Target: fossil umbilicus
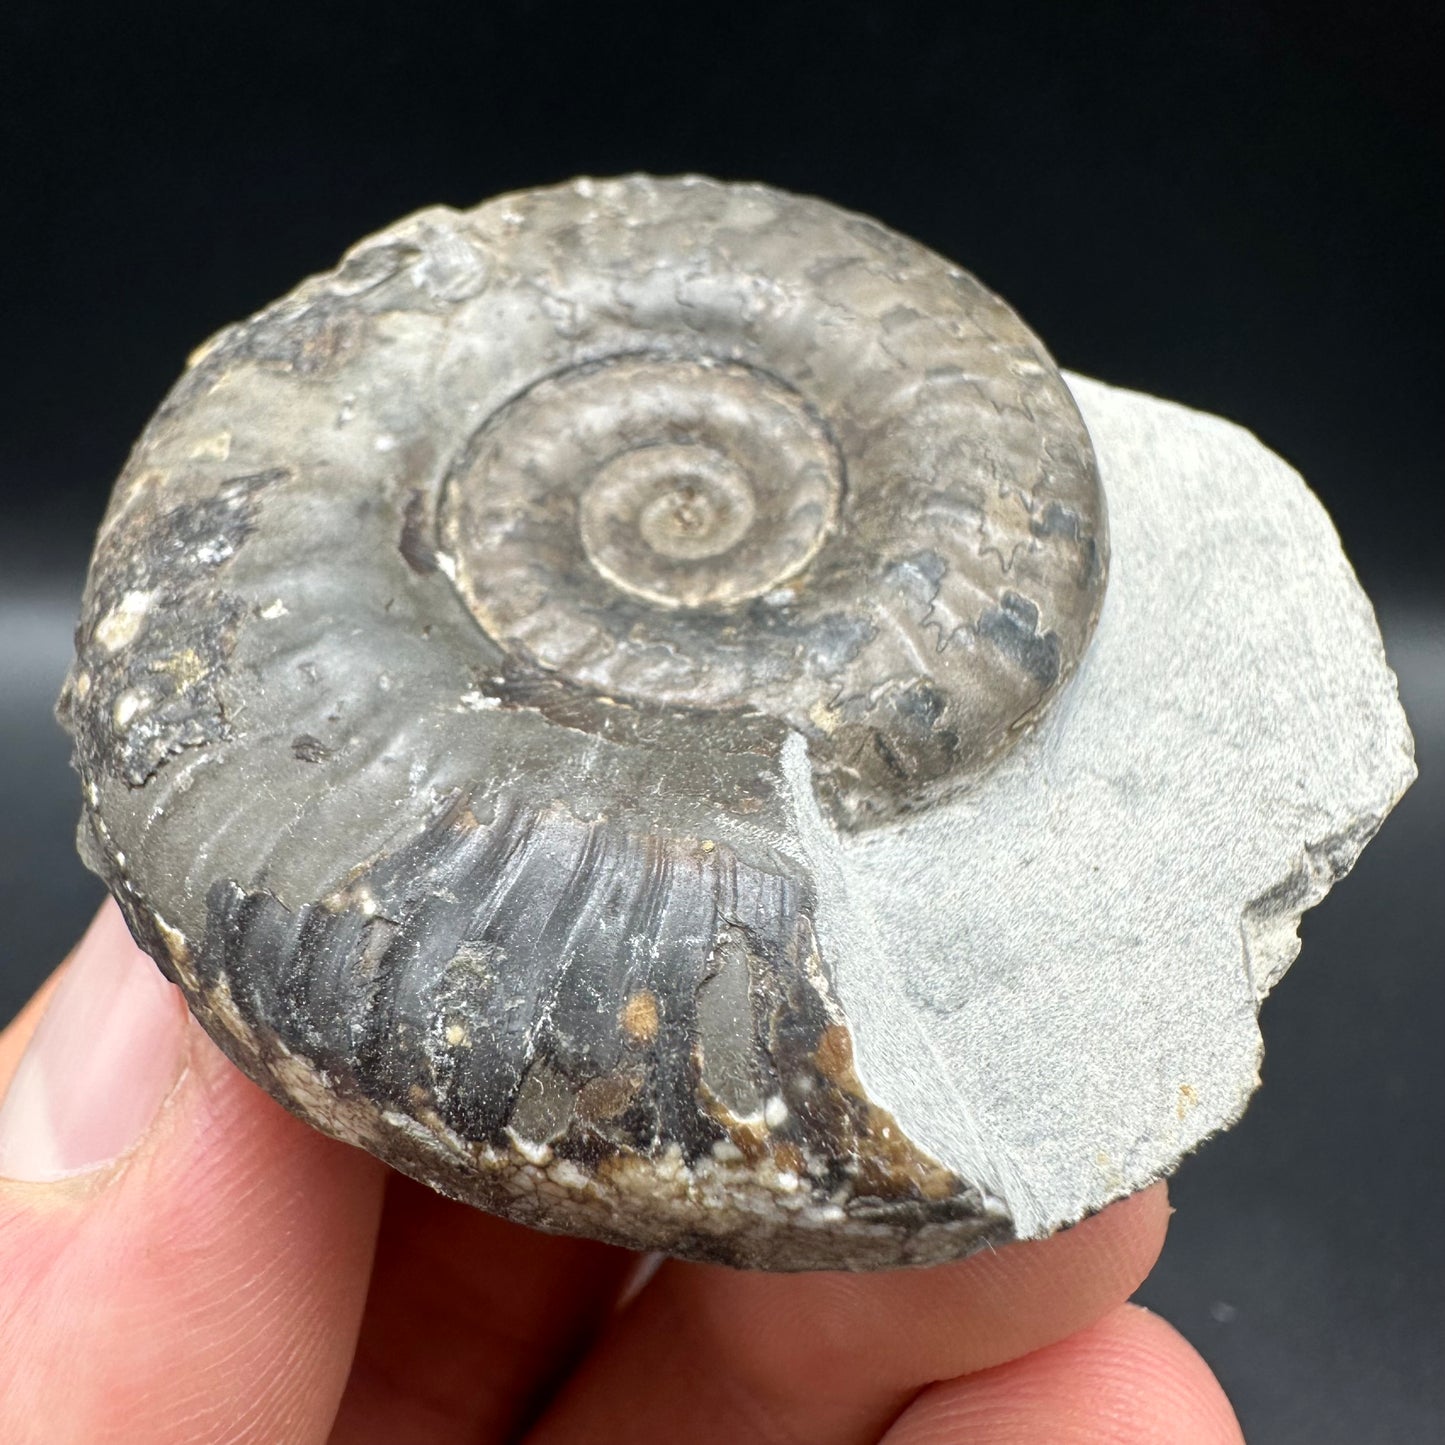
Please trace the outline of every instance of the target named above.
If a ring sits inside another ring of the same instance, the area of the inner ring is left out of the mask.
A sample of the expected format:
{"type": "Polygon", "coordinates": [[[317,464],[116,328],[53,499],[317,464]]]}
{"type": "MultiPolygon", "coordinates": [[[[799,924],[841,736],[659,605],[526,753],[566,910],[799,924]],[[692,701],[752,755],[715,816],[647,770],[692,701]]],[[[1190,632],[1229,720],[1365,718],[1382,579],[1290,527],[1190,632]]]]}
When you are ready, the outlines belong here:
{"type": "Polygon", "coordinates": [[[631,176],[503,196],[467,213],[428,209],[359,244],[338,267],[202,347],[149,426],[122,474],[98,541],[62,709],[85,790],[81,852],[118,897],[133,931],[235,1063],[302,1117],[447,1193],[526,1223],[691,1257],[783,1269],[921,1264],[1057,1228],[1152,1180],[1241,1111],[1257,1079],[1256,1005],[1296,952],[1296,919],[1346,870],[1413,775],[1410,742],[1372,616],[1320,507],[1282,462],[1233,425],[1059,372],[1017,316],[966,272],[871,220],[759,186],[631,176]]]}

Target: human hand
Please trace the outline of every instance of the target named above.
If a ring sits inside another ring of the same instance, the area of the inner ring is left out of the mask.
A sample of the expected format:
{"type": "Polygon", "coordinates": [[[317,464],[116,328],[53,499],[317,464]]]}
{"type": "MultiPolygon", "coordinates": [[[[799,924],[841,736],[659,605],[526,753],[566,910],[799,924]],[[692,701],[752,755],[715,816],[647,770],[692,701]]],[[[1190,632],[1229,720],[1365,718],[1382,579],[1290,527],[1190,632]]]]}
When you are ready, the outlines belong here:
{"type": "Polygon", "coordinates": [[[667,1261],[633,1300],[617,1308],[638,1256],[597,1243],[541,1235],[446,1200],[298,1122],[238,1073],[211,1044],[107,903],[64,968],[0,1038],[0,1224],[0,1439],[12,1445],[531,1445],[947,1445],[1094,1445],[1226,1445],[1241,1438],[1228,1403],[1204,1363],[1166,1323],[1124,1302],[1158,1256],[1169,1211],[1161,1184],[1056,1237],[925,1270],[866,1275],[766,1275],[667,1261]]]}

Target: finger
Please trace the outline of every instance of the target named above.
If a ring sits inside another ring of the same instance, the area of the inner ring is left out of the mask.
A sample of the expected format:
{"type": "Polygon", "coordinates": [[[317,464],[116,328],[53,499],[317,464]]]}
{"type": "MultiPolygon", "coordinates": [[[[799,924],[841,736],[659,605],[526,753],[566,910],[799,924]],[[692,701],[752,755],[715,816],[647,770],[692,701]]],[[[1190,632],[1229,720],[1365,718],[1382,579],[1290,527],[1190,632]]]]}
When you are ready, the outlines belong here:
{"type": "Polygon", "coordinates": [[[608,1445],[612,1442],[685,1438],[693,1445],[735,1442],[844,1445],[874,1441],[917,1391],[935,1381],[993,1366],[1053,1342],[1093,1322],[1127,1298],[1149,1270],[1161,1249],[1169,1210],[1162,1185],[1154,1187],[1047,1241],[1016,1245],[937,1268],[876,1274],[767,1275],[668,1263],[595,1349],[529,1439],[531,1445],[608,1445]]]}
{"type": "Polygon", "coordinates": [[[1228,1399],[1202,1359],[1170,1325],[1140,1308],[1124,1305],[1078,1335],[1037,1353],[974,1376],[937,1384],[920,1396],[885,1435],[881,1445],[1110,1445],[1243,1445],[1243,1438],[1228,1399]]]}
{"type": "Polygon", "coordinates": [[[133,944],[112,905],[106,906],[62,973],[0,1105],[0,1438],[10,1445],[274,1445],[323,1441],[343,1385],[364,1295],[384,1171],[373,1159],[308,1130],[242,1077],[189,1019],[178,994],[133,944]]]}
{"type": "Polygon", "coordinates": [[[629,1252],[581,1240],[556,1238],[514,1225],[445,1199],[411,1181],[395,1176],[389,1184],[372,1285],[352,1373],[338,1417],[332,1445],[459,1445],[511,1438],[568,1368],[607,1315],[637,1257],[629,1252]]]}

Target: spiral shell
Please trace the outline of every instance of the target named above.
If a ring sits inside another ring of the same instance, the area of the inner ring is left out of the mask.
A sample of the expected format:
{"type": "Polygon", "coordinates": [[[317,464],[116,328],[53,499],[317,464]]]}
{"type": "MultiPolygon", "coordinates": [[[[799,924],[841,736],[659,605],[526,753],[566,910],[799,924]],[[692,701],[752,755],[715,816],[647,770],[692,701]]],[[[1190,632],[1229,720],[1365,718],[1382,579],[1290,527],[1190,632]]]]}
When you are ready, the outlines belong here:
{"type": "Polygon", "coordinates": [[[1007,1210],[912,1143],[859,1077],[819,915],[843,916],[829,850],[966,792],[1045,710],[1081,661],[1099,612],[1107,569],[1104,503],[1087,431],[1054,365],[1018,317],[965,272],[870,220],[760,186],[631,177],[503,196],[467,213],[427,210],[358,245],[340,265],[202,348],[143,436],[119,482],[97,549],[63,708],[86,789],[84,854],[118,894],[132,927],[237,1064],[313,1122],[451,1193],[526,1222],[699,1257],[787,1268],[883,1265],[943,1258],[1009,1232],[1007,1210]]]}

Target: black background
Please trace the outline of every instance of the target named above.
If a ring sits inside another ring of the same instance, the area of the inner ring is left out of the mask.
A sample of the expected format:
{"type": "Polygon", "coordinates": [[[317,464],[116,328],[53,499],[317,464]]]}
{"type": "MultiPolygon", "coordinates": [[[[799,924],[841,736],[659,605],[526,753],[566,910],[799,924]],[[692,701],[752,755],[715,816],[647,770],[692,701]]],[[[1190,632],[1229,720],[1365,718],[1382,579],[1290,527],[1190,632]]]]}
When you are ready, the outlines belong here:
{"type": "Polygon", "coordinates": [[[1442,211],[1441,7],[1397,2],[1295,12],[1260,4],[638,6],[523,3],[136,3],[87,9],[53,0],[8,0],[0,14],[0,316],[0,737],[4,743],[0,821],[0,1019],[60,954],[99,895],[69,845],[77,794],[50,716],[92,533],[128,445],[199,340],[332,263],[347,244],[408,210],[591,173],[699,171],[810,192],[876,216],[972,269],[1023,313],[1065,366],[1235,417],[1302,470],[1330,509],[1381,618],[1419,741],[1423,778],[1339,893],[1306,921],[1303,963],[1266,1008],[1267,1085],[1242,1126],[1186,1165],[1173,1190],[1179,1213],[1162,1265],[1140,1296],[1188,1333],[1227,1383],[1252,1442],[1423,1442],[1441,1437],[1445,1084],[1439,758],[1445,757],[1445,621],[1440,460],[1442,211]]]}

